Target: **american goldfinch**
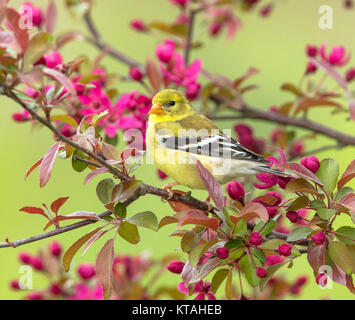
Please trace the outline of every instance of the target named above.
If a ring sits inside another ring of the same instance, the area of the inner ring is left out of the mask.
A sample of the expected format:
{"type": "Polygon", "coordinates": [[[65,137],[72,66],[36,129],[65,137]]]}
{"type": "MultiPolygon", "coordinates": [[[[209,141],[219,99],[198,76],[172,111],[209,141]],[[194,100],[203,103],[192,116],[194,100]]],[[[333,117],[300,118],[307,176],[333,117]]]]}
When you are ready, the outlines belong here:
{"type": "Polygon", "coordinates": [[[152,102],[152,107],[149,113],[148,127],[146,137],[147,154],[154,161],[157,167],[178,183],[193,189],[204,189],[205,187],[196,168],[196,159],[198,159],[205,168],[210,171],[217,181],[221,184],[229,182],[243,175],[255,174],[266,172],[282,176],[289,176],[285,173],[269,167],[270,162],[251,151],[243,147],[240,143],[224,133],[209,119],[195,111],[185,96],[176,90],[166,89],[156,94],[152,102]]]}

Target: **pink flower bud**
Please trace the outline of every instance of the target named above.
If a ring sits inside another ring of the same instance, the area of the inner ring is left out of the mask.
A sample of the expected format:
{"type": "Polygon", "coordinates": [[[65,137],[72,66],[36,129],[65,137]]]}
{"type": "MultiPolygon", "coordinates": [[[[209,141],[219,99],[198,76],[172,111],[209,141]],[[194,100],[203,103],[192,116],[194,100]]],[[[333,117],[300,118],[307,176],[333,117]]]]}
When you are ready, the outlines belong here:
{"type": "Polygon", "coordinates": [[[133,29],[137,31],[144,32],[148,30],[147,26],[146,26],[145,22],[139,19],[135,19],[131,21],[130,25],[133,29]]]}
{"type": "Polygon", "coordinates": [[[10,288],[13,290],[18,290],[20,289],[19,282],[18,280],[11,280],[9,284],[10,288]]]}
{"type": "Polygon", "coordinates": [[[26,252],[20,252],[18,257],[21,263],[26,264],[30,264],[31,259],[31,255],[30,255],[26,252]]]}
{"type": "Polygon", "coordinates": [[[199,94],[201,87],[202,86],[198,83],[194,82],[190,84],[189,84],[186,89],[186,96],[189,100],[193,100],[197,98],[199,94]]]}
{"type": "Polygon", "coordinates": [[[306,73],[307,74],[315,73],[317,69],[316,65],[310,62],[307,64],[306,73]]]}
{"type": "Polygon", "coordinates": [[[302,286],[306,283],[308,278],[306,277],[308,276],[300,276],[296,281],[295,285],[296,284],[298,286],[302,286]]]}
{"type": "Polygon", "coordinates": [[[209,32],[210,36],[215,37],[213,36],[217,36],[220,32],[222,27],[222,23],[218,22],[212,22],[209,26],[209,32]]]}
{"type": "Polygon", "coordinates": [[[287,243],[288,244],[283,244],[279,246],[278,250],[279,254],[286,257],[291,255],[292,247],[291,245],[287,243]]]}
{"type": "Polygon", "coordinates": [[[244,201],[243,200],[245,195],[245,191],[243,186],[237,181],[233,181],[227,184],[227,192],[230,198],[234,200],[244,201]]]}
{"type": "Polygon", "coordinates": [[[44,268],[42,260],[38,257],[34,256],[30,258],[30,264],[34,269],[38,271],[42,271],[44,268]]]}
{"type": "Polygon", "coordinates": [[[81,83],[76,83],[75,82],[74,87],[78,95],[80,95],[84,94],[85,90],[85,85],[81,83]]]}
{"type": "Polygon", "coordinates": [[[263,269],[265,268],[258,267],[256,271],[257,272],[257,276],[260,278],[265,278],[268,274],[267,270],[263,269]]]}
{"type": "Polygon", "coordinates": [[[271,138],[272,142],[277,143],[279,135],[280,135],[282,131],[280,129],[277,129],[273,130],[271,134],[271,138]]]}
{"type": "Polygon", "coordinates": [[[276,216],[278,212],[278,211],[277,207],[273,207],[267,206],[266,209],[270,218],[272,218],[276,216]]]}
{"type": "Polygon", "coordinates": [[[43,296],[41,292],[32,292],[28,294],[27,297],[28,300],[42,300],[43,298],[43,296]]]}
{"type": "Polygon", "coordinates": [[[252,232],[250,236],[249,243],[249,244],[257,246],[261,244],[263,240],[263,238],[260,234],[259,232],[252,232]]]}
{"type": "Polygon", "coordinates": [[[170,2],[181,7],[181,8],[185,8],[189,1],[190,0],[170,0],[170,2]]]}
{"type": "Polygon", "coordinates": [[[63,63],[63,61],[62,57],[60,53],[56,51],[54,51],[49,53],[44,56],[45,64],[48,68],[54,68],[63,63]]]}
{"type": "Polygon", "coordinates": [[[129,72],[131,78],[139,82],[142,80],[143,76],[143,74],[140,69],[136,68],[131,68],[129,72]]]}
{"type": "Polygon", "coordinates": [[[49,246],[51,254],[56,257],[59,257],[61,255],[62,251],[62,247],[59,242],[55,241],[52,241],[49,246]]]}
{"type": "Polygon", "coordinates": [[[56,284],[51,284],[49,288],[49,291],[54,295],[59,295],[61,292],[61,288],[56,284]]]}
{"type": "Polygon", "coordinates": [[[158,169],[157,172],[159,178],[163,180],[167,178],[168,176],[162,171],[158,169]]]}
{"type": "Polygon", "coordinates": [[[324,287],[326,287],[327,283],[327,275],[325,273],[321,273],[316,276],[316,283],[321,286],[324,287]]]}
{"type": "Polygon", "coordinates": [[[349,9],[352,8],[354,3],[353,4],[353,0],[345,0],[344,5],[345,7],[349,9]]]}
{"type": "Polygon", "coordinates": [[[320,163],[317,157],[315,156],[309,156],[311,157],[306,157],[301,159],[300,161],[301,165],[302,165],[312,172],[314,173],[319,169],[320,165],[320,163]]]}
{"type": "Polygon", "coordinates": [[[289,222],[295,223],[299,220],[299,216],[297,212],[293,211],[288,211],[286,214],[287,218],[291,221],[289,222]]]}
{"type": "Polygon", "coordinates": [[[234,126],[234,130],[235,130],[239,137],[247,136],[251,136],[253,135],[253,131],[251,127],[247,125],[243,124],[238,124],[234,126]]]}
{"type": "Polygon", "coordinates": [[[306,49],[306,53],[308,57],[316,57],[318,53],[318,47],[316,46],[311,45],[307,45],[306,49]]]}
{"type": "Polygon", "coordinates": [[[156,48],[156,54],[159,60],[164,63],[168,63],[172,58],[174,54],[175,48],[175,44],[174,42],[170,40],[167,40],[163,43],[165,44],[159,44],[156,48]]]}
{"type": "Polygon", "coordinates": [[[270,2],[270,4],[266,5],[265,6],[261,8],[260,13],[260,14],[262,17],[266,17],[269,16],[273,8],[273,6],[270,2]]]}
{"type": "Polygon", "coordinates": [[[29,120],[29,117],[27,111],[23,112],[16,112],[12,114],[12,119],[17,122],[24,122],[29,120]]]}
{"type": "Polygon", "coordinates": [[[304,149],[304,145],[302,141],[298,140],[294,142],[291,148],[290,153],[293,156],[298,156],[302,154],[304,149]]]}
{"type": "Polygon", "coordinates": [[[79,265],[77,271],[80,277],[85,280],[88,280],[94,277],[96,273],[95,270],[94,266],[88,263],[84,263],[84,264],[79,265]]]}
{"type": "Polygon", "coordinates": [[[272,266],[278,264],[282,262],[282,257],[279,255],[268,255],[267,257],[266,255],[266,260],[265,264],[269,266],[272,266]]]}
{"type": "Polygon", "coordinates": [[[42,24],[43,20],[43,16],[41,8],[35,7],[32,3],[28,2],[24,2],[26,3],[23,3],[24,12],[23,15],[28,16],[29,14],[29,12],[27,11],[31,10],[30,15],[31,13],[32,18],[32,22],[33,26],[38,27],[42,24]]]}
{"type": "Polygon", "coordinates": [[[220,248],[216,250],[216,252],[217,256],[221,259],[227,259],[229,256],[229,252],[228,248],[220,248]]]}
{"type": "Polygon", "coordinates": [[[350,68],[346,73],[346,80],[347,82],[351,82],[355,77],[355,68],[350,68]]]}
{"type": "Polygon", "coordinates": [[[185,265],[185,263],[181,261],[176,260],[172,260],[174,261],[171,261],[167,268],[170,272],[177,274],[181,274],[182,271],[185,265]]]}
{"type": "Polygon", "coordinates": [[[320,232],[313,234],[311,238],[312,238],[312,240],[316,245],[320,245],[324,243],[326,239],[326,237],[324,233],[323,232],[320,232]]]}

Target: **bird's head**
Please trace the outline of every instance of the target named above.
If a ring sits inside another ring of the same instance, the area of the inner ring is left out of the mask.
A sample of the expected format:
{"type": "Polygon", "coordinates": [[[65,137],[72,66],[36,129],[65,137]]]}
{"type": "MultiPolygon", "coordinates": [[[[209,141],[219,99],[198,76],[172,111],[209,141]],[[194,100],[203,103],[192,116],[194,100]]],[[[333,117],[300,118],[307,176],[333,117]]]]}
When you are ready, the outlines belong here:
{"type": "Polygon", "coordinates": [[[176,90],[170,89],[166,89],[161,91],[155,95],[152,101],[152,107],[149,113],[150,115],[154,115],[157,117],[161,117],[165,119],[173,118],[174,119],[180,119],[185,117],[194,113],[194,111],[186,97],[180,92],[176,90]]]}

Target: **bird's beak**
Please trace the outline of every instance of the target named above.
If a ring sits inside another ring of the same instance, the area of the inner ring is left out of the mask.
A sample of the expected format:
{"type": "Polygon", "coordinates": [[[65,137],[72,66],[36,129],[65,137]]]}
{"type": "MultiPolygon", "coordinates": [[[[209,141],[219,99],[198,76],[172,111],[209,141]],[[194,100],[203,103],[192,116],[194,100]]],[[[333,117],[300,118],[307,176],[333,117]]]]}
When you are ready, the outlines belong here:
{"type": "Polygon", "coordinates": [[[164,113],[163,106],[161,104],[157,103],[155,103],[152,107],[149,113],[149,114],[153,114],[160,115],[164,113]]]}

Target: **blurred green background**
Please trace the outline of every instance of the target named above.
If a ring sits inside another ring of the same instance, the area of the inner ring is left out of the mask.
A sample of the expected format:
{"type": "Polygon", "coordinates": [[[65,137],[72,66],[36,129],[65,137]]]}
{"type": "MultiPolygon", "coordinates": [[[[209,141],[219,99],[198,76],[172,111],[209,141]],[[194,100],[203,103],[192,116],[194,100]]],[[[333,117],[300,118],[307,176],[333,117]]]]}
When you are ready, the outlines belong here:
{"type": "MultiPolygon", "coordinates": [[[[355,10],[344,10],[341,1],[327,1],[333,7],[334,30],[322,30],[318,28],[319,8],[325,2],[321,0],[285,0],[276,2],[275,10],[269,18],[260,18],[256,12],[240,15],[244,25],[233,41],[227,41],[224,35],[212,40],[207,37],[204,27],[197,28],[195,37],[206,42],[203,47],[193,52],[192,58],[201,58],[205,69],[233,78],[242,74],[251,66],[259,68],[262,72],[251,80],[261,87],[248,94],[245,101],[265,110],[272,105],[279,105],[291,97],[287,93],[280,91],[280,85],[285,82],[298,82],[306,66],[305,49],[306,44],[320,44],[327,39],[331,45],[345,45],[348,50],[355,52],[353,37],[355,26],[355,10]]],[[[66,214],[79,210],[93,211],[99,213],[105,210],[95,196],[96,179],[84,187],[83,180],[87,172],[80,174],[73,172],[69,161],[57,160],[50,182],[44,189],[39,189],[38,170],[24,182],[24,172],[54,144],[51,134],[44,129],[32,131],[29,124],[15,124],[11,119],[11,114],[20,108],[5,98],[1,98],[0,150],[2,155],[0,161],[0,241],[21,239],[41,232],[44,224],[43,217],[27,215],[19,212],[20,208],[27,205],[36,206],[44,202],[48,204],[59,197],[70,196],[68,203],[63,207],[62,214],[66,214]]],[[[169,21],[175,18],[178,9],[165,0],[102,0],[96,1],[93,16],[105,40],[120,50],[140,61],[144,61],[147,55],[153,55],[156,44],[164,39],[163,35],[155,39],[132,31],[129,27],[130,19],[141,18],[146,21],[160,20],[169,21]]],[[[142,231],[140,244],[135,247],[122,240],[116,241],[116,252],[133,254],[148,250],[155,257],[174,252],[179,245],[179,239],[166,237],[174,228],[169,226],[156,233],[152,231],[142,231]]],[[[24,292],[13,292],[8,287],[8,280],[19,277],[17,254],[24,250],[35,254],[39,247],[47,245],[50,239],[17,248],[0,249],[0,299],[18,299],[24,296],[24,292]]],[[[322,290],[315,284],[311,269],[304,258],[297,259],[293,269],[280,271],[289,279],[294,279],[299,275],[307,273],[309,280],[299,299],[318,299],[326,297],[333,299],[354,299],[346,288],[335,284],[332,290],[322,290]]],[[[355,126],[353,122],[346,122],[343,116],[332,116],[327,109],[311,111],[310,116],[318,121],[347,133],[355,135],[355,126]]],[[[171,213],[169,206],[156,197],[147,196],[129,207],[129,214],[152,208],[160,218],[171,213]]],[[[63,7],[63,1],[56,1],[59,13],[56,34],[72,30],[86,31],[82,22],[72,17],[63,7]]],[[[77,42],[64,47],[65,61],[69,61],[84,53],[93,58],[98,52],[88,44],[77,42]]],[[[347,147],[339,151],[334,150],[319,154],[319,158],[332,157],[338,159],[342,172],[354,157],[354,148],[347,147]]],[[[161,186],[165,181],[158,180],[154,166],[147,165],[137,170],[136,176],[150,184],[161,186]]],[[[89,226],[56,237],[67,249],[71,243],[93,227],[89,226]]],[[[73,265],[86,261],[94,262],[95,256],[106,238],[96,242],[84,257],[76,256],[73,265]]],[[[104,63],[108,71],[127,74],[127,67],[109,58],[105,58],[104,63]]],[[[249,123],[255,128],[256,136],[266,136],[274,126],[261,122],[249,123]]],[[[329,143],[327,139],[320,136],[308,142],[309,149],[329,143]]],[[[41,275],[34,275],[34,288],[42,288],[46,279],[41,275]]],[[[178,276],[166,274],[161,280],[173,284],[179,281],[178,276]]],[[[121,92],[134,89],[134,85],[125,84],[118,87],[121,92]]],[[[203,192],[193,192],[194,196],[204,199],[207,195],[203,192]]],[[[47,1],[33,1],[35,5],[46,6],[47,1]]],[[[224,128],[230,128],[233,123],[219,123],[224,128]]],[[[17,7],[23,1],[11,1],[12,6],[17,7]]],[[[342,223],[351,224],[350,218],[344,217],[342,223]]]]}

